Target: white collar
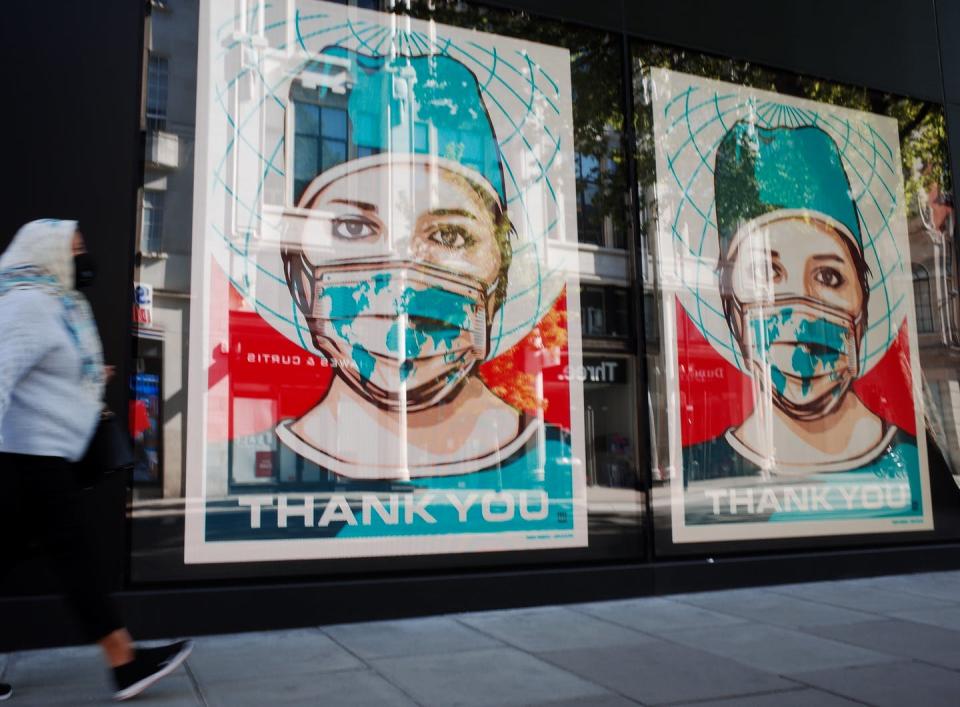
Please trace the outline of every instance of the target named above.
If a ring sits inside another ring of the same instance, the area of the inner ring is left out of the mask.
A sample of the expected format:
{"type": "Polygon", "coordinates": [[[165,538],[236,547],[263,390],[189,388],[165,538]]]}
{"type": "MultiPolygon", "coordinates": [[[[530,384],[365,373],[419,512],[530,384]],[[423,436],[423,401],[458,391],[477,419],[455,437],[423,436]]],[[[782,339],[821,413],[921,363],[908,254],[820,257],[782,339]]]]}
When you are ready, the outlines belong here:
{"type": "Polygon", "coordinates": [[[294,432],[292,428],[295,420],[287,420],[280,423],[275,429],[276,434],[281,443],[300,456],[324,468],[343,476],[355,479],[372,480],[376,479],[407,480],[415,478],[452,476],[476,472],[501,464],[524,446],[542,427],[537,419],[533,418],[515,437],[501,448],[476,458],[446,462],[438,462],[427,465],[412,465],[405,467],[373,467],[367,464],[360,464],[335,457],[309,444],[294,432]]]}
{"type": "MultiPolygon", "coordinates": [[[[850,471],[861,467],[875,460],[887,449],[898,430],[896,426],[890,425],[886,432],[876,444],[865,452],[850,458],[827,462],[795,464],[777,461],[774,467],[769,470],[773,475],[804,475],[818,473],[850,471]]],[[[767,460],[737,438],[733,433],[733,427],[725,432],[725,438],[727,442],[736,452],[749,461],[762,469],[766,469],[769,465],[767,460]]]]}

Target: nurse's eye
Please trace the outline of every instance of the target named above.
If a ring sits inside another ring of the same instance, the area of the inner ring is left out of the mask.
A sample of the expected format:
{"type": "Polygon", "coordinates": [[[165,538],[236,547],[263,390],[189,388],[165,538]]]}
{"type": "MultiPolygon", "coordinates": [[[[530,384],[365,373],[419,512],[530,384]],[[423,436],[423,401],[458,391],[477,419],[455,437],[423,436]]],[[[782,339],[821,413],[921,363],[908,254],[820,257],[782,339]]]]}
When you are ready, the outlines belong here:
{"type": "Polygon", "coordinates": [[[331,227],[333,235],[337,237],[350,240],[370,237],[379,233],[379,229],[376,223],[368,219],[360,217],[349,217],[347,218],[336,218],[331,221],[331,227]]]}
{"type": "Polygon", "coordinates": [[[837,270],[831,267],[821,267],[816,270],[813,275],[815,281],[829,288],[834,289],[841,287],[846,282],[846,278],[837,270]]]}
{"type": "Polygon", "coordinates": [[[473,244],[473,238],[463,227],[448,225],[438,226],[438,227],[429,234],[429,240],[443,247],[453,249],[461,249],[473,244]]]}

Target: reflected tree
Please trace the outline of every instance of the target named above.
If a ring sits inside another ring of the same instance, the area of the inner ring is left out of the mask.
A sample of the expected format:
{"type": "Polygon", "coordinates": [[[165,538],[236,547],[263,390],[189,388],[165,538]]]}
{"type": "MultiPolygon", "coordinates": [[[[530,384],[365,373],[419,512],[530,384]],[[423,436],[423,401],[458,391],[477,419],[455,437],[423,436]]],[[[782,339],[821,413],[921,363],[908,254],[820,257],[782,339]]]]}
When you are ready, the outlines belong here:
{"type": "MultiPolygon", "coordinates": [[[[855,86],[839,84],[786,72],[777,71],[745,62],[655,45],[635,44],[633,55],[640,70],[655,67],[668,68],[709,78],[893,117],[898,121],[903,172],[908,210],[911,215],[917,213],[920,194],[925,194],[937,184],[940,193],[950,194],[952,188],[948,156],[945,115],[942,108],[935,104],[855,86]]],[[[652,114],[641,105],[637,111],[638,167],[641,183],[653,183],[655,165],[652,138],[652,114]]]]}
{"type": "MultiPolygon", "coordinates": [[[[525,12],[500,10],[453,0],[419,0],[411,3],[410,9],[398,7],[396,12],[447,24],[565,48],[570,51],[571,65],[574,149],[581,158],[577,176],[578,196],[589,195],[590,213],[609,222],[613,245],[625,245],[629,211],[627,207],[628,184],[623,137],[623,62],[620,36],[565,23],[532,16],[525,12]]],[[[586,233],[591,227],[584,221],[586,209],[581,209],[581,227],[586,233]]]]}

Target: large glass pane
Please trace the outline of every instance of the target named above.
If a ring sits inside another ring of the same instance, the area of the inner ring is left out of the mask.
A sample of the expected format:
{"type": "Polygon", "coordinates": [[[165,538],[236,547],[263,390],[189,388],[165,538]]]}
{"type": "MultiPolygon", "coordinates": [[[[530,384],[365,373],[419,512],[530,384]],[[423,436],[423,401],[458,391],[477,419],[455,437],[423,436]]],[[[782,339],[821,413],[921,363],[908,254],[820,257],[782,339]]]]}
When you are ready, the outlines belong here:
{"type": "Polygon", "coordinates": [[[956,470],[957,424],[953,414],[960,349],[955,335],[957,300],[949,258],[955,248],[944,120],[941,106],[670,48],[641,44],[634,46],[638,165],[651,421],[655,538],[658,553],[710,553],[776,546],[834,545],[957,536],[960,498],[950,476],[956,470]]]}
{"type": "Polygon", "coordinates": [[[629,214],[621,134],[623,90],[622,44],[617,36],[457,2],[416,3],[396,15],[314,0],[250,5],[251,17],[235,18],[230,3],[201,3],[198,11],[178,6],[152,16],[151,49],[176,62],[178,80],[169,84],[168,120],[190,159],[172,171],[149,168],[144,181],[166,185],[167,211],[177,221],[166,259],[143,256],[137,278],[155,292],[153,324],[137,332],[142,374],[132,383],[143,408],[142,468],[133,489],[133,581],[332,573],[636,558],[643,553],[636,376],[628,295],[633,284],[626,234],[629,214]],[[589,333],[581,319],[581,277],[599,287],[589,333]],[[600,249],[579,247],[586,231],[600,249]]]}

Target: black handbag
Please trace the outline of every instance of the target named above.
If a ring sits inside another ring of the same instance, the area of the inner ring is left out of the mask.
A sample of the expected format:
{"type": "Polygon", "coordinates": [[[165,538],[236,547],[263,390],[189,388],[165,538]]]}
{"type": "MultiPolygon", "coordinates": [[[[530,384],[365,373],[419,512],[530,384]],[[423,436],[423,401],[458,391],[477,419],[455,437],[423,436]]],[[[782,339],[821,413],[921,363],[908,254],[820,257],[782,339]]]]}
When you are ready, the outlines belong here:
{"type": "Polygon", "coordinates": [[[134,456],[129,436],[122,426],[118,417],[108,409],[104,409],[92,439],[83,457],[77,464],[77,474],[80,485],[86,488],[96,485],[104,476],[119,470],[127,470],[133,468],[134,456]]]}

